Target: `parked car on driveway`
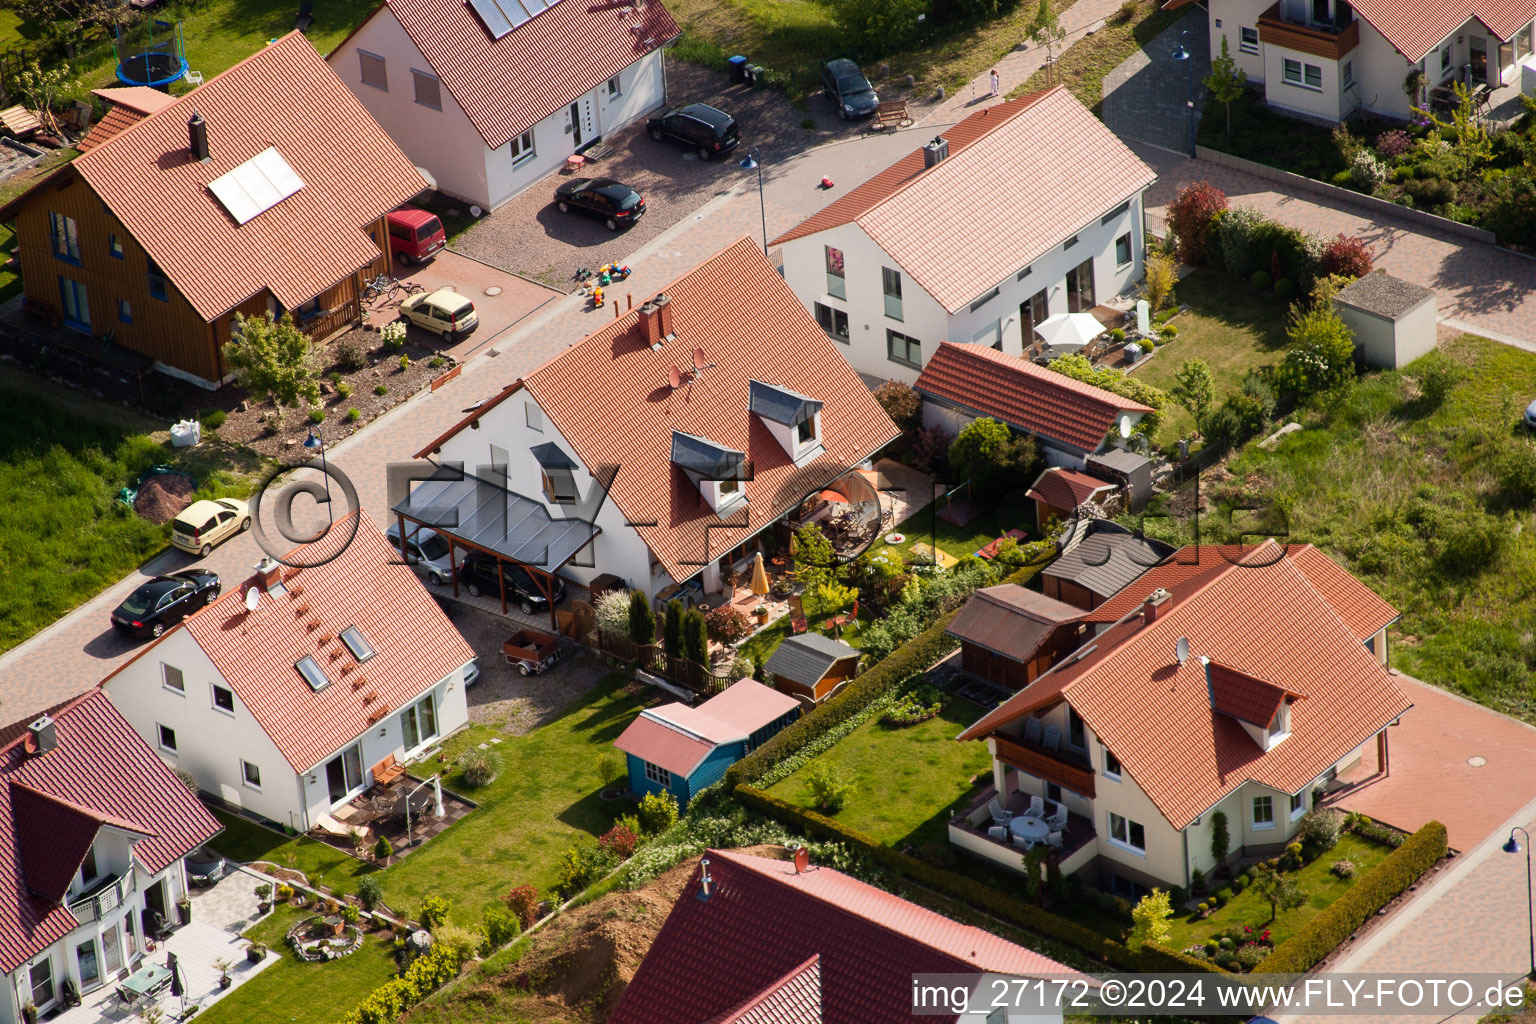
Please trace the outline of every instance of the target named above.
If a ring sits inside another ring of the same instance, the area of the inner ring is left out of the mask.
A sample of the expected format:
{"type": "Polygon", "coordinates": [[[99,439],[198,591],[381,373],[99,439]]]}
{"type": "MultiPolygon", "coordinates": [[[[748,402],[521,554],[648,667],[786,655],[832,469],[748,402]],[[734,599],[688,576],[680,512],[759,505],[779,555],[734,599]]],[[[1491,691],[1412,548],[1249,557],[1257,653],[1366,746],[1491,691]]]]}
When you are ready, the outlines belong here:
{"type": "Polygon", "coordinates": [[[644,214],[646,207],[645,201],[635,189],[614,179],[604,177],[600,178],[578,178],[564,183],[555,191],[554,200],[560,213],[583,212],[602,219],[608,230],[613,231],[636,224],[644,214]]]}
{"type": "Polygon", "coordinates": [[[206,569],[192,568],[171,574],[155,577],[135,589],[111,614],[111,623],[117,631],[136,637],[150,636],[157,637],[189,615],[215,600],[220,595],[221,585],[218,575],[206,569]]]}
{"type": "MultiPolygon", "coordinates": [[[[425,573],[430,583],[434,585],[442,585],[453,577],[450,561],[450,549],[447,541],[435,531],[426,526],[407,531],[403,554],[406,560],[425,573]]],[[[386,531],[386,539],[398,552],[402,548],[398,523],[389,525],[386,531]]]]}
{"type": "Polygon", "coordinates": [[[446,235],[442,222],[437,216],[417,207],[407,205],[386,215],[386,221],[392,260],[406,266],[426,261],[446,246],[446,235]]]}
{"type": "Polygon", "coordinates": [[[250,527],[252,520],[246,503],[237,499],[222,498],[195,502],[176,516],[172,523],[171,543],[179,549],[206,557],[215,545],[250,527]]]}
{"type": "Polygon", "coordinates": [[[694,103],[649,119],[647,123],[647,131],[654,140],[670,138],[696,150],[701,160],[710,160],[735,148],[740,142],[739,128],[730,115],[716,108],[700,103],[694,103]]]}
{"type": "MultiPolygon", "coordinates": [[[[508,602],[517,605],[524,614],[532,614],[549,606],[543,590],[534,580],[529,570],[521,565],[500,561],[502,578],[505,582],[505,591],[508,602]]],[[[460,565],[460,578],[472,596],[486,595],[500,597],[502,587],[497,578],[498,560],[477,551],[470,551],[460,565]]],[[[565,597],[564,583],[557,577],[552,577],[550,583],[555,603],[559,604],[565,597]]]]}
{"type": "Polygon", "coordinates": [[[451,342],[461,338],[474,330],[478,323],[478,316],[473,303],[468,297],[447,286],[434,292],[409,296],[400,304],[400,314],[408,321],[451,342]]]}
{"type": "Polygon", "coordinates": [[[878,107],[879,99],[875,91],[856,63],[847,59],[834,59],[823,64],[822,69],[823,92],[836,107],[839,117],[845,120],[872,115],[878,107]]]}
{"type": "Polygon", "coordinates": [[[211,886],[225,875],[227,868],[224,858],[207,847],[200,847],[184,857],[189,884],[196,886],[211,886]]]}

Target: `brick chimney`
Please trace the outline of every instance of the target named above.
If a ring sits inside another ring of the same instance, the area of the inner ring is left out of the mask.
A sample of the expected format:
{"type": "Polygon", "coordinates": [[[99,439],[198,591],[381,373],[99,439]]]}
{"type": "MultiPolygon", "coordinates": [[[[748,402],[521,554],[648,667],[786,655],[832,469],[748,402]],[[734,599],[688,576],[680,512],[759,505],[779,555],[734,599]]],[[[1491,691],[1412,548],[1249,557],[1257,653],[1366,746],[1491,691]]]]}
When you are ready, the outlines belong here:
{"type": "Polygon", "coordinates": [[[657,294],[652,300],[652,305],[656,308],[659,318],[659,330],[662,339],[670,339],[673,335],[673,326],[670,296],[663,292],[657,294]]]}
{"type": "Polygon", "coordinates": [[[1160,614],[1161,608],[1170,598],[1169,592],[1163,588],[1156,588],[1146,599],[1143,606],[1144,625],[1149,626],[1155,622],[1160,614]]]}
{"type": "Polygon", "coordinates": [[[270,557],[264,557],[254,568],[260,584],[263,589],[269,589],[279,581],[281,564],[270,557]]]}
{"type": "Polygon", "coordinates": [[[647,301],[639,307],[638,323],[642,340],[649,348],[656,349],[662,344],[661,315],[654,301],[647,301]]]}

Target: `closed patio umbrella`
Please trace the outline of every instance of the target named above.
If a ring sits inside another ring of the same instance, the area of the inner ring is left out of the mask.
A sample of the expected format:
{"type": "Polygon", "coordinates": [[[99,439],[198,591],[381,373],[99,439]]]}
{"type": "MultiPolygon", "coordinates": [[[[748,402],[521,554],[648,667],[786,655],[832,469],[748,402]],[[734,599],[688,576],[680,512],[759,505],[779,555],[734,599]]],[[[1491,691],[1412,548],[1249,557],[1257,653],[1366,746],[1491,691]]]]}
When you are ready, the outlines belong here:
{"type": "Polygon", "coordinates": [[[762,553],[758,552],[754,557],[750,587],[752,594],[759,596],[766,595],[770,590],[762,553]]]}
{"type": "Polygon", "coordinates": [[[170,995],[182,999],[182,1010],[185,1011],[185,1000],[186,990],[179,964],[179,960],[175,952],[169,952],[168,957],[168,966],[171,972],[170,995]]]}
{"type": "Polygon", "coordinates": [[[1065,313],[1052,316],[1035,326],[1035,333],[1048,344],[1054,346],[1085,346],[1104,331],[1104,326],[1089,313],[1065,313]]]}

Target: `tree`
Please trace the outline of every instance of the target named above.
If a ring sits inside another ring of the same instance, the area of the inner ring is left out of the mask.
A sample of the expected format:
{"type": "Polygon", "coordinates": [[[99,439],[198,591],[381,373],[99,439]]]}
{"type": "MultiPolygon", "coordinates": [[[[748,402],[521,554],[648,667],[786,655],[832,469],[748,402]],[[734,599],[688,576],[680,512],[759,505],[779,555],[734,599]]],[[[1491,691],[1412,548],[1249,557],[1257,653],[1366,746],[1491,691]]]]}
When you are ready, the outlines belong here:
{"type": "Polygon", "coordinates": [[[1292,308],[1287,333],[1291,343],[1278,374],[1281,387],[1296,392],[1302,399],[1339,390],[1353,380],[1355,340],[1351,330],[1338,315],[1332,300],[1334,289],[1331,279],[1321,279],[1309,304],[1296,303],[1292,308]]]}
{"type": "Polygon", "coordinates": [[[1472,174],[1474,164],[1487,160],[1492,154],[1492,143],[1484,123],[1478,115],[1472,93],[1460,81],[1453,81],[1451,85],[1456,101],[1451,111],[1451,118],[1448,122],[1428,108],[1413,106],[1413,112],[1428,121],[1445,136],[1450,137],[1454,152],[1460,157],[1464,177],[1472,174]]]}
{"type": "Polygon", "coordinates": [[[1227,817],[1223,811],[1215,811],[1212,817],[1211,852],[1218,867],[1224,864],[1230,851],[1230,838],[1228,827],[1227,817]]]}
{"type": "MultiPolygon", "coordinates": [[[[34,59],[17,72],[14,81],[15,89],[35,112],[48,130],[56,136],[63,136],[53,113],[53,106],[61,92],[77,88],[80,83],[70,80],[70,67],[66,62],[45,70],[34,59]]],[[[78,20],[71,16],[67,18],[34,16],[25,19],[42,24],[70,24],[78,20]]]]}
{"type": "Polygon", "coordinates": [[[1046,46],[1047,52],[1046,64],[1048,77],[1047,84],[1050,84],[1051,69],[1054,63],[1054,47],[1065,39],[1065,33],[1050,0],[1040,0],[1035,16],[1029,27],[1029,38],[1034,44],[1046,46]]]}
{"type": "Polygon", "coordinates": [[[815,761],[807,771],[802,785],[817,811],[826,814],[835,814],[843,808],[854,787],[845,769],[831,767],[820,761],[815,761]]]}
{"type": "Polygon", "coordinates": [[[265,314],[248,319],[238,312],[234,318],[233,339],[222,347],[223,358],[234,372],[239,383],[260,400],[270,401],[277,409],[280,419],[284,409],[298,407],[302,401],[311,404],[318,402],[320,394],[316,374],[313,345],[310,338],[299,330],[288,312],[275,322],[265,314]]]}
{"type": "Polygon", "coordinates": [[[1223,34],[1220,56],[1212,61],[1210,75],[1203,81],[1213,97],[1224,105],[1226,117],[1226,135],[1231,136],[1230,104],[1242,97],[1247,81],[1246,72],[1241,69],[1230,55],[1227,38],[1223,34]]]}
{"type": "Polygon", "coordinates": [[[709,644],[707,622],[703,613],[695,609],[685,613],[682,619],[682,634],[683,656],[686,660],[701,664],[707,664],[709,644]]]}
{"type": "Polygon", "coordinates": [[[1190,266],[1204,262],[1206,238],[1219,217],[1228,207],[1227,197],[1221,189],[1203,180],[1187,186],[1168,204],[1165,220],[1176,241],[1179,259],[1190,266]]]}
{"type": "Polygon", "coordinates": [[[893,422],[904,431],[916,426],[921,409],[921,398],[912,386],[902,381],[890,380],[879,386],[873,393],[893,422]]]}
{"type": "Polygon", "coordinates": [[[918,18],[927,14],[929,0],[833,0],[830,4],[836,23],[869,47],[880,47],[880,52],[892,52],[916,37],[921,23],[918,18]]]}
{"type": "Polygon", "coordinates": [[[631,593],[629,601],[628,622],[629,639],[634,643],[641,645],[651,644],[655,642],[656,629],[655,616],[649,600],[643,592],[638,590],[631,593]]]}
{"type": "Polygon", "coordinates": [[[663,628],[663,646],[665,654],[672,658],[680,657],[683,652],[683,618],[686,611],[681,601],[674,599],[666,604],[663,628]]]}
{"type": "Polygon", "coordinates": [[[1163,253],[1159,252],[1147,255],[1144,266],[1145,277],[1142,292],[1148,302],[1151,313],[1156,313],[1172,301],[1175,286],[1177,282],[1177,269],[1171,257],[1163,253]]]}
{"type": "Polygon", "coordinates": [[[1215,397],[1215,381],[1208,364],[1203,359],[1190,359],[1184,361],[1177,370],[1170,393],[1174,400],[1190,412],[1195,421],[1196,429],[1201,429],[1206,413],[1215,397]]]}
{"type": "Polygon", "coordinates": [[[1138,949],[1147,942],[1162,944],[1167,942],[1171,935],[1170,919],[1173,913],[1170,894],[1167,890],[1154,888],[1151,893],[1141,899],[1132,910],[1133,928],[1128,944],[1134,949],[1138,949]]]}
{"type": "Polygon", "coordinates": [[[1279,911],[1297,908],[1307,901],[1308,895],[1290,876],[1283,874],[1276,869],[1261,863],[1250,886],[1271,904],[1270,924],[1275,921],[1279,911]]]}
{"type": "Polygon", "coordinates": [[[961,480],[970,480],[976,495],[994,495],[1014,486],[1027,485],[1026,476],[1036,461],[1037,449],[1034,439],[1028,435],[1016,434],[1006,425],[990,417],[980,417],[961,429],[950,448],[948,461],[961,480]]]}

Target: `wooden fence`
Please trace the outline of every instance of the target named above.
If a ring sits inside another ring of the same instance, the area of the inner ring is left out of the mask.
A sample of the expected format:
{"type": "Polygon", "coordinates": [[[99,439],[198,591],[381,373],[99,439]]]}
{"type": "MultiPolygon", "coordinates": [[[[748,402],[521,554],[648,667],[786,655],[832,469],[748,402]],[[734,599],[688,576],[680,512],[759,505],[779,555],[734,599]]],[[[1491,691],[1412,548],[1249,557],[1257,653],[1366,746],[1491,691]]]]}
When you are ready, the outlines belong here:
{"type": "Polygon", "coordinates": [[[638,645],[626,637],[596,629],[591,641],[603,653],[633,663],[642,670],[662,677],[704,696],[718,694],[737,680],[730,672],[718,673],[708,666],[682,658],[667,656],[660,644],[638,645]]]}

